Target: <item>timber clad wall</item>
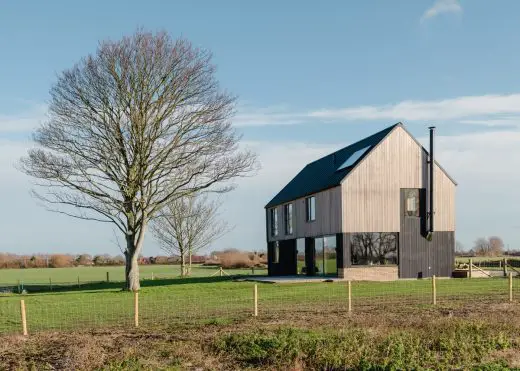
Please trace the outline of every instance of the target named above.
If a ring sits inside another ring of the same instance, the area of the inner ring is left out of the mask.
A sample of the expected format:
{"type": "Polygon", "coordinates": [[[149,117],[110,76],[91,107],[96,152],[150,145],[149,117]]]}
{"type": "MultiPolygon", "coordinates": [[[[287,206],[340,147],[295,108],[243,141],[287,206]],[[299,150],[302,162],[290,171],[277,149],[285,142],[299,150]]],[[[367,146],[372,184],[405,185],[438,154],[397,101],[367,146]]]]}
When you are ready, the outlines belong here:
{"type": "Polygon", "coordinates": [[[268,208],[267,218],[268,232],[268,241],[272,241],[329,235],[341,232],[341,187],[338,186],[315,194],[316,200],[316,220],[311,222],[306,222],[306,211],[305,198],[300,198],[291,202],[293,205],[293,233],[289,235],[285,234],[284,204],[277,206],[278,214],[278,236],[271,236],[271,215],[268,208]]]}
{"type": "MultiPolygon", "coordinates": [[[[428,188],[427,155],[420,145],[401,127],[396,127],[345,179],[342,183],[342,208],[343,232],[400,232],[400,188],[428,188]]],[[[435,182],[434,195],[435,229],[439,231],[455,231],[455,185],[436,164],[434,171],[435,182]]],[[[422,209],[427,206],[421,205],[422,209]]]]}

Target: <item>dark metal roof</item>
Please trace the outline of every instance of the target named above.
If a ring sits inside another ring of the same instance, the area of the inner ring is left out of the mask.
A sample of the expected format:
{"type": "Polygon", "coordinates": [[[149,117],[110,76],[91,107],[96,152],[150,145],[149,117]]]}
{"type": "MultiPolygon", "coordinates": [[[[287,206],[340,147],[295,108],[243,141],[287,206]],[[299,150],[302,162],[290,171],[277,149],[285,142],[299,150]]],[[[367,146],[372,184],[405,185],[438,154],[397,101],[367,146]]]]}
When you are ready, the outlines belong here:
{"type": "Polygon", "coordinates": [[[400,122],[359,141],[326,156],[306,165],[269,203],[265,207],[267,208],[278,205],[336,186],[340,185],[341,182],[360,161],[361,161],[397,126],[403,126],[400,122]],[[353,166],[348,167],[341,170],[337,170],[353,153],[370,145],[369,150],[355,162],[353,166]]]}

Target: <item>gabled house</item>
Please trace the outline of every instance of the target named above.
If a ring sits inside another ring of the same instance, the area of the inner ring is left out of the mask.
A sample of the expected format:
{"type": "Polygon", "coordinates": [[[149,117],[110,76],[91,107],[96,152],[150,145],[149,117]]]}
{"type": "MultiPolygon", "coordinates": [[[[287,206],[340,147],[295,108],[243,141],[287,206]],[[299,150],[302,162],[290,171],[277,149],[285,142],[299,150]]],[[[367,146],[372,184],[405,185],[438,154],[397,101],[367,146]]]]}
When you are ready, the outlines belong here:
{"type": "Polygon", "coordinates": [[[265,206],[268,253],[268,274],[272,276],[296,274],[334,276],[354,280],[390,280],[400,278],[417,278],[435,276],[451,276],[454,263],[455,229],[455,195],[456,183],[433,158],[433,128],[430,128],[430,149],[429,153],[406,129],[403,124],[399,123],[308,164],[265,206]]]}

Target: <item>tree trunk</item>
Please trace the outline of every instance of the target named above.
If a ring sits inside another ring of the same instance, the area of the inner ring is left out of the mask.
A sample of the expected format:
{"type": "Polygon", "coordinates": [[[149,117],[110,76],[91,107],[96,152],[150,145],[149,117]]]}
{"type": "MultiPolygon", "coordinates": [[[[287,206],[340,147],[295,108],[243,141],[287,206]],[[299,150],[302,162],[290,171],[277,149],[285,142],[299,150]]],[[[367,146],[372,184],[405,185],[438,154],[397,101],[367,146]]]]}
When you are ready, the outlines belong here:
{"type": "Polygon", "coordinates": [[[185,275],[185,265],[186,267],[185,258],[185,254],[183,253],[180,254],[181,260],[181,268],[180,266],[181,273],[181,277],[184,277],[185,275]]]}
{"type": "Polygon", "coordinates": [[[131,291],[138,291],[140,288],[140,280],[139,273],[138,258],[142,248],[146,226],[146,224],[143,224],[140,230],[136,241],[135,234],[129,234],[126,236],[127,248],[125,252],[126,263],[125,272],[125,278],[126,282],[125,289],[131,291]]]}

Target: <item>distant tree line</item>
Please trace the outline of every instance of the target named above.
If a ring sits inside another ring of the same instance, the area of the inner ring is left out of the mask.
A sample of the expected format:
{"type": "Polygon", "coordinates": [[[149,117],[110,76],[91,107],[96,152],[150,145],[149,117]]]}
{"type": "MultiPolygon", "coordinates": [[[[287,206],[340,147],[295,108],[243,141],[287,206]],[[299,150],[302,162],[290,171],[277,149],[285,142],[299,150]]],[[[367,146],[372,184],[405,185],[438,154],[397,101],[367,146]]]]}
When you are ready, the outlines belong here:
{"type": "Polygon", "coordinates": [[[492,236],[487,238],[483,237],[477,238],[473,244],[472,248],[468,250],[461,242],[457,241],[456,243],[455,252],[457,256],[463,256],[474,257],[478,256],[485,257],[512,256],[520,256],[520,250],[510,250],[506,251],[504,248],[505,246],[502,238],[498,236],[492,236]]]}
{"type": "MultiPolygon", "coordinates": [[[[123,255],[118,255],[114,256],[107,254],[92,255],[86,254],[44,254],[22,255],[4,253],[0,253],[0,269],[39,268],[61,268],[83,266],[121,266],[125,265],[125,259],[123,255]]],[[[264,266],[267,262],[267,257],[265,252],[249,252],[236,249],[227,249],[222,251],[214,251],[207,255],[192,255],[191,260],[193,264],[200,264],[220,266],[224,268],[249,268],[255,266],[264,266]]],[[[169,256],[158,255],[149,257],[139,256],[139,264],[147,265],[150,264],[163,265],[180,265],[182,261],[181,257],[177,255],[169,256]]]]}

